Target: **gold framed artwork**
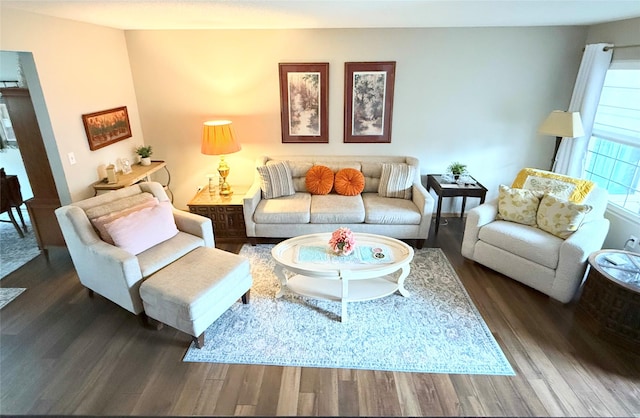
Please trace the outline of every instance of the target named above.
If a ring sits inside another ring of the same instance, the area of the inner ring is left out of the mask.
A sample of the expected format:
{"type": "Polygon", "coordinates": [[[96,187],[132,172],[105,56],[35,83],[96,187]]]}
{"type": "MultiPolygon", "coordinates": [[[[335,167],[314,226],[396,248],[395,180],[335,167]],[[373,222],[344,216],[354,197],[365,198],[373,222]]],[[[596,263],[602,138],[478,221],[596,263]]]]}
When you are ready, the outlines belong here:
{"type": "Polygon", "coordinates": [[[89,144],[90,150],[96,150],[132,136],[126,105],[125,106],[82,115],[82,118],[89,144]]]}
{"type": "Polygon", "coordinates": [[[345,71],[344,143],[391,143],[391,131],[396,61],[387,62],[345,62],[345,71]]]}
{"type": "Polygon", "coordinates": [[[328,77],[329,63],[279,63],[279,73],[281,108],[281,127],[283,143],[328,143],[328,77]]]}

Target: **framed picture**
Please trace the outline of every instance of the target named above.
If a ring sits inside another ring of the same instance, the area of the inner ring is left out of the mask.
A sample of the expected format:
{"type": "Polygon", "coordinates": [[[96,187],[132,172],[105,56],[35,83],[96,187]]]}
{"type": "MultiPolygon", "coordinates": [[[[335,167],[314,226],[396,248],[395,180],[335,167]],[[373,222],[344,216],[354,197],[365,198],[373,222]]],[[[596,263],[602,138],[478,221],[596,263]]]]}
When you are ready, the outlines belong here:
{"type": "Polygon", "coordinates": [[[302,63],[298,64],[280,63],[279,68],[281,111],[282,143],[328,143],[328,63],[302,63]]]}
{"type": "Polygon", "coordinates": [[[96,150],[132,136],[127,110],[126,106],[116,108],[88,114],[81,115],[89,143],[90,150],[96,150]]]}
{"type": "Polygon", "coordinates": [[[395,72],[395,61],[388,62],[345,62],[345,86],[344,143],[391,143],[391,126],[392,118],[395,72]]]}

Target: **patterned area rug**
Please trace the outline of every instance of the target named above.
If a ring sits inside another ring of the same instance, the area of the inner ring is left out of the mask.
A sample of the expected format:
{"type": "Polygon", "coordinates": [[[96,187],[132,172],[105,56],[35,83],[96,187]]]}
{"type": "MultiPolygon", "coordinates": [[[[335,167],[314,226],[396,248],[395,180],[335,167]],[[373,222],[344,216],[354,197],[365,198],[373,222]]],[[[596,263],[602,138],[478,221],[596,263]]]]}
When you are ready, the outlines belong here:
{"type": "MultiPolygon", "coordinates": [[[[27,211],[22,211],[26,226],[28,231],[24,234],[24,238],[20,237],[15,228],[10,222],[0,222],[0,280],[40,254],[34,232],[31,225],[27,211]]],[[[0,219],[8,220],[9,218],[5,212],[0,219]]],[[[21,227],[20,221],[16,214],[16,219],[21,227]]]]}
{"type": "Polygon", "coordinates": [[[513,370],[461,283],[454,270],[440,249],[429,248],[416,250],[409,277],[405,280],[405,287],[412,295],[407,299],[398,293],[376,300],[348,304],[349,322],[340,323],[340,303],[310,299],[287,292],[281,299],[274,299],[279,286],[270,252],[274,245],[245,245],[240,254],[250,258],[254,282],[249,305],[237,303],[220,317],[205,333],[205,347],[198,350],[192,343],[183,361],[358,369],[457,374],[515,375],[513,370]]]}
{"type": "Polygon", "coordinates": [[[23,292],[27,289],[25,288],[0,288],[0,309],[4,308],[8,304],[16,298],[23,292]]]}

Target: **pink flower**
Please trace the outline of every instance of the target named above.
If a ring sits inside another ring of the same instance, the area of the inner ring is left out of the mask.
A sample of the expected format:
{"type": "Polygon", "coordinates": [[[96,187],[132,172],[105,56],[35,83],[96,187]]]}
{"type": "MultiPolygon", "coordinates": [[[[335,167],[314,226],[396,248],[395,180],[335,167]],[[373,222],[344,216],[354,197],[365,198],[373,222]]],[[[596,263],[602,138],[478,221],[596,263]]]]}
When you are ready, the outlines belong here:
{"type": "Polygon", "coordinates": [[[355,249],[356,243],[353,232],[349,228],[341,227],[333,232],[330,241],[329,239],[329,244],[334,253],[341,253],[345,255],[349,255],[355,249]]]}

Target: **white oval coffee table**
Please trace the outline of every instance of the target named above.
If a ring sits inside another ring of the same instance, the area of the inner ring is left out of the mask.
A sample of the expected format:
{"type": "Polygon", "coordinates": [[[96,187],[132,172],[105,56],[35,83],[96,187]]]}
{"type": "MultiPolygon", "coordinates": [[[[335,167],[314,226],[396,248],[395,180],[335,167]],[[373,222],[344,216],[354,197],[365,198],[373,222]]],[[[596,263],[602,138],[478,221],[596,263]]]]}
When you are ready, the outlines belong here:
{"type": "Polygon", "coordinates": [[[331,233],[320,233],[300,236],[285,240],[276,245],[271,252],[276,264],[275,272],[280,281],[281,286],[276,298],[281,297],[286,288],[297,294],[317,299],[341,301],[341,322],[347,322],[347,303],[370,300],[385,297],[397,291],[404,297],[409,297],[409,293],[404,287],[404,282],[410,271],[410,263],[415,255],[412,247],[399,240],[375,234],[355,233],[356,249],[352,255],[343,257],[332,254],[328,245],[331,233]]]}

